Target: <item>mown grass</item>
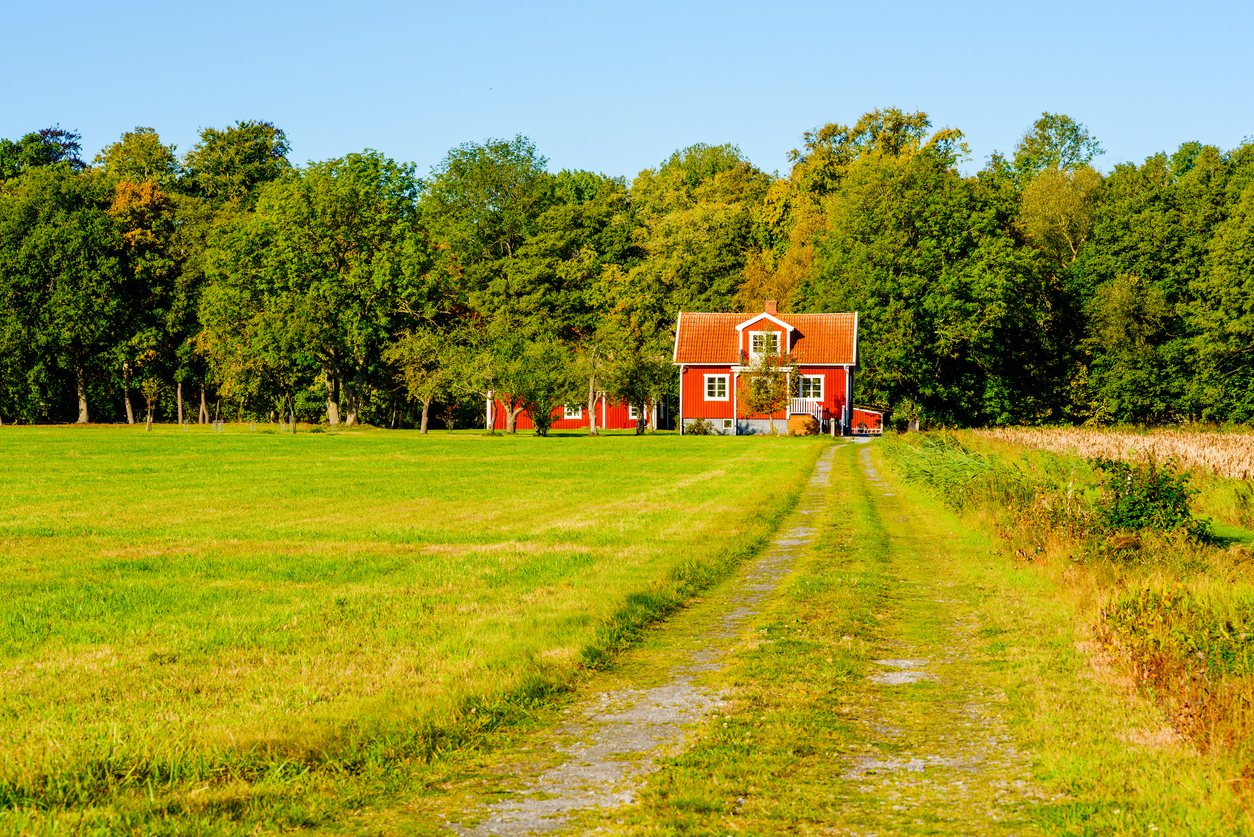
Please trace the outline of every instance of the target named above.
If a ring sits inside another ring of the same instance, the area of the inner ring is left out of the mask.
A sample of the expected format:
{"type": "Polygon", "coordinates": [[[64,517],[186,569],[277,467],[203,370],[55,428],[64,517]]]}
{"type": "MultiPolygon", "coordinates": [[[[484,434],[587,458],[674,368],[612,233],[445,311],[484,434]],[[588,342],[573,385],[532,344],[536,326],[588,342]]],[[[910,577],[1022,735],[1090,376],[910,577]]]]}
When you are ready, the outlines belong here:
{"type": "Polygon", "coordinates": [[[0,435],[0,457],[11,466],[0,500],[0,541],[9,557],[0,598],[0,829],[52,833],[72,823],[82,832],[197,833],[323,825],[406,785],[416,765],[512,722],[629,642],[647,625],[757,549],[792,500],[824,441],[695,439],[670,436],[544,439],[374,432],[282,435],[229,427],[225,433],[117,429],[7,428],[0,435]]]}

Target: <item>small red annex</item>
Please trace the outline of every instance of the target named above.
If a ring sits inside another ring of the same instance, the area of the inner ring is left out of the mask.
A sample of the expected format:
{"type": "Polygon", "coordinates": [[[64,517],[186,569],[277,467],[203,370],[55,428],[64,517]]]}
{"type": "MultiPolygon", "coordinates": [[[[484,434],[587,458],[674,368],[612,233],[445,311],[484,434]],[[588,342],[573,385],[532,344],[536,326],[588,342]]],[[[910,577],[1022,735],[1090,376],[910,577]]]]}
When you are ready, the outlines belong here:
{"type": "Polygon", "coordinates": [[[858,313],[779,314],[775,301],[767,301],[763,312],[757,314],[680,312],[677,322],[673,363],[679,367],[680,393],[678,417],[681,432],[698,419],[711,421],[715,434],[743,435],[769,433],[773,418],[777,431],[783,421],[790,432],[848,434],[851,428],[854,375],[858,365],[858,313]],[[738,404],[738,383],[751,362],[762,354],[778,355],[791,354],[798,362],[796,387],[787,409],[771,415],[746,415],[738,404]]]}

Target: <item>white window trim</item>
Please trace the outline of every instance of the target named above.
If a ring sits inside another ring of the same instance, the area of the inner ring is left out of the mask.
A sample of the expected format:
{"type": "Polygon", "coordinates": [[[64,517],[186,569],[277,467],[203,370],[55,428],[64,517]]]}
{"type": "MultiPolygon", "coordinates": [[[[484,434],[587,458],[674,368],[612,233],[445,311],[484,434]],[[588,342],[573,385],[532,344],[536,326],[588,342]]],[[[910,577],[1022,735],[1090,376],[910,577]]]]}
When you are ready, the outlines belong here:
{"type": "Polygon", "coordinates": [[[577,420],[582,418],[583,413],[583,409],[582,405],[574,407],[572,412],[572,407],[568,405],[564,409],[564,418],[567,420],[577,420]]]}
{"type": "Polygon", "coordinates": [[[729,378],[730,376],[726,374],[705,374],[703,390],[704,400],[709,401],[726,401],[730,400],[730,392],[731,388],[729,378]],[[721,378],[724,382],[724,390],[725,394],[722,397],[710,395],[710,379],[721,378]]]}
{"type": "Polygon", "coordinates": [[[756,359],[762,356],[763,352],[755,352],[753,349],[754,337],[757,335],[763,335],[770,334],[776,336],[777,356],[784,354],[784,332],[769,330],[764,330],[760,331],[748,331],[748,354],[751,359],[756,359]]]}
{"type": "MultiPolygon", "coordinates": [[[[816,375],[808,374],[803,374],[799,376],[801,377],[803,386],[806,379],[812,381],[817,379],[819,383],[819,395],[799,395],[800,398],[819,400],[823,400],[825,396],[825,375],[820,374],[816,375]]],[[[800,386],[798,391],[800,394],[800,386]]]]}

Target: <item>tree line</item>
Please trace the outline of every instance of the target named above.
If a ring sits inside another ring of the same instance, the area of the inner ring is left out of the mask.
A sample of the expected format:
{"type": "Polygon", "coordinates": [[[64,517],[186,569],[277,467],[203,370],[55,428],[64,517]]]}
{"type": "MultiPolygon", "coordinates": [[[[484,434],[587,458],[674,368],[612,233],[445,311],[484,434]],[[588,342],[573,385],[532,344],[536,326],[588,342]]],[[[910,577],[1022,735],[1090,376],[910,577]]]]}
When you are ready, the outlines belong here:
{"type": "Polygon", "coordinates": [[[550,172],[547,161],[526,137],[460,145],[426,174],[373,150],[296,167],[284,131],[263,121],[210,129],[182,156],[148,127],[128,132],[86,164],[79,135],[56,127],[0,142],[0,421],[134,421],[140,409],[160,420],[260,419],[425,427],[433,413],[447,426],[481,412],[489,392],[501,395],[510,428],[523,409],[541,420],[561,404],[593,406],[602,395],[643,406],[678,386],[669,361],[677,311],[759,310],[771,298],[783,311],[861,311],[860,402],[889,409],[897,418],[960,425],[1254,420],[1254,374],[1246,351],[1254,333],[1254,143],[1226,151],[1196,143],[1103,173],[1091,165],[1103,150],[1084,126],[1063,115],[1043,114],[1008,154],[994,154],[974,176],[958,171],[967,153],[961,131],[933,128],[927,114],[885,109],[806,133],[785,175],[763,172],[731,145],[691,145],[630,181],[586,171],[550,172]]]}

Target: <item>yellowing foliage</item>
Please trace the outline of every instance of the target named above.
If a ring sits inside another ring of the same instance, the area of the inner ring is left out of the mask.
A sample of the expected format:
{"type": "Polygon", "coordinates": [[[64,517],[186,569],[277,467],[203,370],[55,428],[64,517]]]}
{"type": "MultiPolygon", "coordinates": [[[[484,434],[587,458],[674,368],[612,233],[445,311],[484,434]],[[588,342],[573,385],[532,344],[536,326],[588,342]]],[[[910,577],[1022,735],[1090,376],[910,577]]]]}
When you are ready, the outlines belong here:
{"type": "Polygon", "coordinates": [[[123,180],[118,182],[113,203],[108,213],[122,223],[125,229],[124,238],[131,247],[155,247],[161,242],[156,230],[168,223],[168,217],[172,209],[171,198],[152,181],[135,182],[123,180]]]}

